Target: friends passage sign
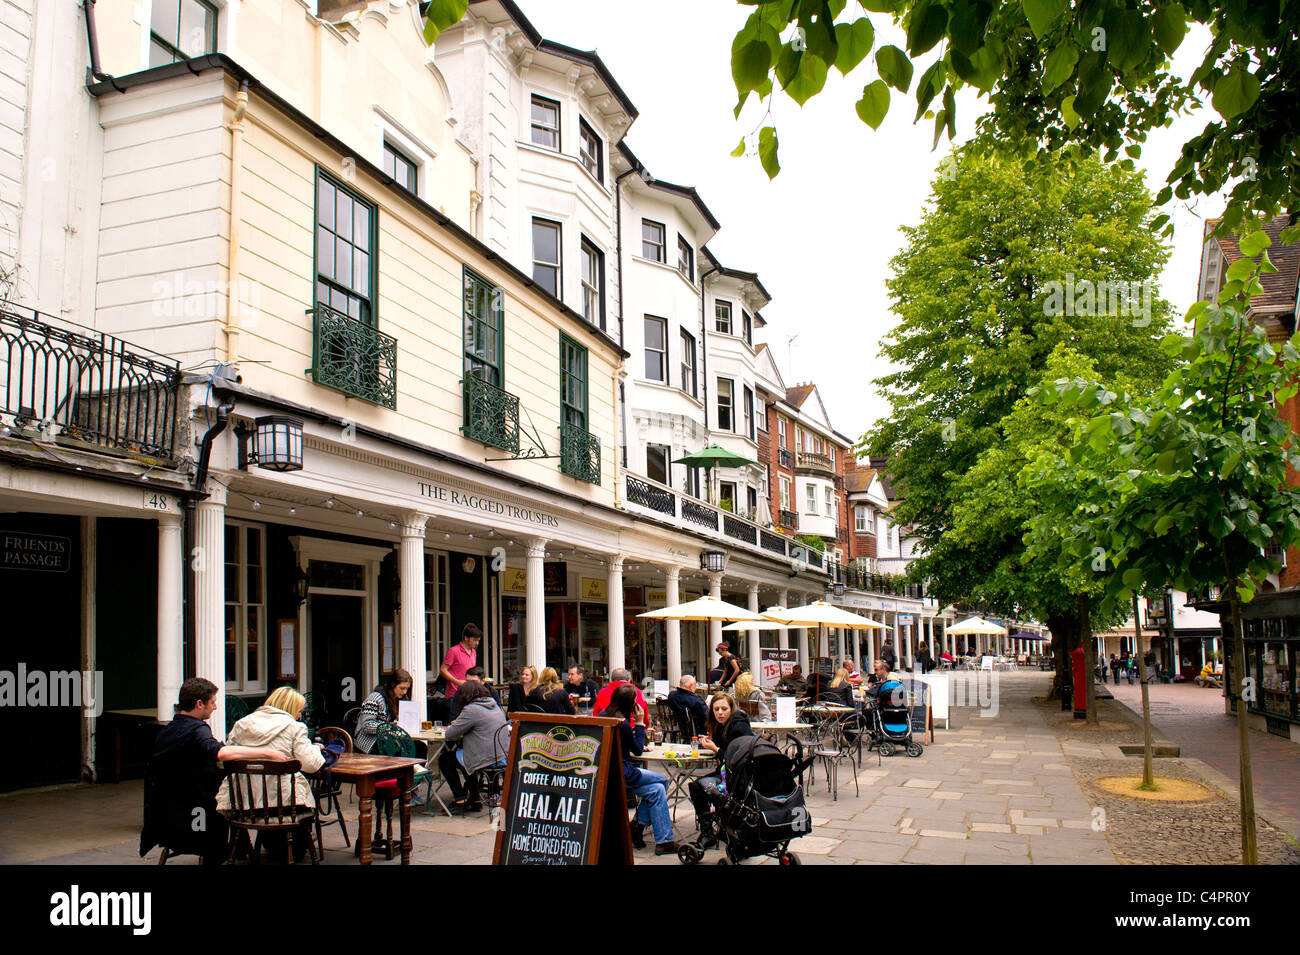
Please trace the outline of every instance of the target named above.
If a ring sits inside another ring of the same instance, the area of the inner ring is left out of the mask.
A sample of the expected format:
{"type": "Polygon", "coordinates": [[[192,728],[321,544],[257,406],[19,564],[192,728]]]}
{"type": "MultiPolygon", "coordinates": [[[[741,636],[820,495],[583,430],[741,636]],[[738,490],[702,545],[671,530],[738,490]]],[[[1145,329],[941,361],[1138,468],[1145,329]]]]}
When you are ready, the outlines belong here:
{"type": "Polygon", "coordinates": [[[615,719],[573,716],[510,713],[513,726],[503,801],[504,814],[495,845],[494,865],[582,865],[632,862],[627,806],[615,719]]]}

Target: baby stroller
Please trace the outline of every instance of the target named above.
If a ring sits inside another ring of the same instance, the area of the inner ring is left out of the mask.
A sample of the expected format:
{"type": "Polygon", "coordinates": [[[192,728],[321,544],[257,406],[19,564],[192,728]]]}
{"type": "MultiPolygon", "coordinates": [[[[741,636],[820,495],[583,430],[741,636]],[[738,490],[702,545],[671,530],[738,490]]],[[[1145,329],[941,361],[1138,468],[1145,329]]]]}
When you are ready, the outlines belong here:
{"type": "Polygon", "coordinates": [[[923,745],[913,739],[911,729],[911,715],[905,688],[898,680],[888,680],[880,685],[875,702],[871,709],[870,748],[876,750],[881,757],[890,756],[896,748],[905,748],[909,757],[919,757],[923,752],[923,745]]]}
{"type": "MultiPolygon", "coordinates": [[[[803,761],[801,747],[797,746],[794,759],[785,754],[773,743],[759,736],[746,736],[731,742],[724,755],[724,764],[729,770],[726,778],[727,792],[719,795],[720,800],[715,810],[718,826],[717,838],[726,852],[719,864],[738,864],[744,859],[762,856],[773,857],[781,865],[800,865],[800,858],[788,849],[789,843],[811,831],[811,817],[806,807],[800,778],[814,758],[803,761]]],[[[703,859],[704,849],[697,841],[682,845],[678,854],[682,864],[695,865],[703,859]]]]}

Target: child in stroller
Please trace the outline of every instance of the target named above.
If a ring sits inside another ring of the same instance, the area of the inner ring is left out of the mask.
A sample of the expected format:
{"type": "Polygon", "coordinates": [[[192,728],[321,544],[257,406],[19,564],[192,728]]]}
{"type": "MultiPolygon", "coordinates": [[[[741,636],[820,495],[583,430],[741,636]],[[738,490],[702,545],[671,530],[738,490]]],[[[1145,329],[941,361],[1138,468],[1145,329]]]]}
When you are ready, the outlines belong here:
{"type": "MultiPolygon", "coordinates": [[[[716,827],[713,837],[724,846],[725,854],[718,864],[737,864],[747,858],[766,856],[776,859],[780,865],[800,865],[799,857],[788,849],[790,841],[811,832],[811,817],[805,805],[800,777],[813,759],[803,760],[801,747],[796,746],[797,754],[793,759],[765,738],[751,735],[737,738],[726,748],[723,761],[729,772],[725,777],[726,789],[711,789],[708,797],[715,807],[716,827]]],[[[678,860],[692,866],[702,860],[706,847],[701,840],[681,846],[678,860]]]]}

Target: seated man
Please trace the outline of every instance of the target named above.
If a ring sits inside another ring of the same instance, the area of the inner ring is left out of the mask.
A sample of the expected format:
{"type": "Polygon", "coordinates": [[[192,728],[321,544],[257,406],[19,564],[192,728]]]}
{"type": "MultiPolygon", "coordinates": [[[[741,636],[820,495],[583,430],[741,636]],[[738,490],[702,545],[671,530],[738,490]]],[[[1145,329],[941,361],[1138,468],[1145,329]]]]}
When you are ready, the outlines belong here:
{"type": "Polygon", "coordinates": [[[869,677],[865,692],[867,700],[873,705],[878,698],[880,687],[884,682],[890,678],[890,668],[884,660],[878,659],[874,664],[872,673],[869,677]]]}
{"type": "Polygon", "coordinates": [[[170,854],[191,853],[202,856],[204,864],[221,864],[226,854],[226,822],[216,810],[216,796],[224,774],[218,762],[230,760],[255,760],[284,761],[284,755],[274,748],[222,745],[213,735],[207,722],[216,710],[217,685],[198,677],[186,680],[180,688],[176,715],[156,736],[155,749],[146,771],[143,825],[140,840],[140,856],[146,855],[154,846],[163,846],[170,854]]]}
{"type": "Polygon", "coordinates": [[[807,692],[807,686],[799,664],[795,664],[791,673],[781,678],[776,687],[777,693],[781,695],[791,695],[802,698],[807,692]]]}
{"type": "Polygon", "coordinates": [[[598,694],[599,689],[594,682],[586,676],[585,668],[576,664],[569,667],[567,671],[567,677],[564,689],[568,694],[579,696],[578,705],[585,706],[591,706],[598,694]]]}
{"type": "Polygon", "coordinates": [[[704,700],[696,694],[697,680],[693,675],[687,674],[682,676],[678,687],[669,693],[667,700],[669,706],[675,713],[684,714],[689,718],[693,731],[690,735],[695,736],[704,732],[707,722],[708,710],[704,700]]]}

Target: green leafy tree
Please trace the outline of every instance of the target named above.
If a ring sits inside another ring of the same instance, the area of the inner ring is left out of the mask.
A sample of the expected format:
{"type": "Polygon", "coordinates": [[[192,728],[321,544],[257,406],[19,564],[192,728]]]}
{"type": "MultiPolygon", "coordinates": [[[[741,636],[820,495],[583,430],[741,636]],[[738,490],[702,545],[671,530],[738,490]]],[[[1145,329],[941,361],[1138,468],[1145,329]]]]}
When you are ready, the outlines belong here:
{"type": "Polygon", "coordinates": [[[1162,344],[1167,354],[1181,361],[1152,399],[1143,403],[1087,380],[1064,380],[1045,392],[1048,400],[1092,413],[1069,453],[1069,463],[1078,470],[1084,503],[1070,511],[1044,515],[1041,531],[1065,534],[1076,568],[1100,547],[1113,571],[1104,575],[1104,605],[1121,605],[1143,586],[1168,584],[1191,593],[1217,587],[1230,607],[1232,658],[1230,690],[1237,696],[1243,862],[1257,863],[1254,805],[1246,711],[1256,689],[1245,668],[1240,605],[1252,600],[1261,581],[1280,567],[1264,553],[1270,545],[1286,548],[1300,542],[1300,489],[1288,485],[1287,466],[1300,467],[1289,426],[1277,409],[1296,395],[1300,374],[1300,353],[1292,341],[1273,347],[1262,329],[1246,318],[1246,302],[1263,289],[1257,275],[1274,270],[1265,251],[1271,240],[1260,230],[1240,240],[1243,257],[1232,265],[1218,303],[1199,302],[1187,314],[1195,332],[1188,337],[1171,336],[1162,344]]]}
{"type": "Polygon", "coordinates": [[[1035,505],[1015,483],[1023,452],[1009,448],[1004,459],[993,456],[1009,443],[1003,422],[1030,389],[1041,382],[1054,349],[1068,345],[1102,380],[1157,384],[1170,364],[1155,346],[1168,327],[1169,309],[1148,284],[1167,254],[1151,228],[1152,205],[1138,175],[1088,159],[1070,176],[1063,167],[1041,163],[1028,170],[1018,159],[971,153],[934,182],[933,200],[917,227],[906,229],[907,245],[894,259],[888,284],[899,323],[882,342],[882,351],[898,370],[876,382],[892,409],[863,439],[858,450],[887,457],[899,494],[893,518],[914,530],[924,555],[912,564],[912,579],[929,581],[939,601],[981,604],[986,610],[1012,614],[1038,613],[1057,636],[1058,655],[1080,639],[1080,608],[1053,599],[1051,612],[1042,602],[1048,575],[1022,562],[1024,523],[1035,505]],[[1140,293],[1126,304],[1110,293],[1122,288],[1140,293]],[[983,454],[988,463],[975,479],[965,479],[983,454]],[[1001,481],[996,497],[984,491],[984,479],[1001,481]]]}
{"type": "MultiPolygon", "coordinates": [[[[978,124],[988,141],[1013,142],[1047,154],[1073,146],[1131,166],[1148,134],[1194,104],[1207,101],[1218,117],[1186,143],[1157,201],[1214,193],[1236,180],[1224,229],[1236,228],[1244,215],[1269,218],[1280,209],[1300,208],[1300,187],[1294,176],[1300,145],[1300,115],[1292,98],[1300,83],[1300,3],[1235,0],[847,0],[737,0],[751,12],[732,43],[731,70],[740,98],[736,114],[753,93],[766,101],[780,92],[801,106],[822,90],[832,70],[865,81],[855,113],[876,130],[896,100],[915,96],[915,120],[932,119],[935,142],[955,135],[956,92],[971,87],[993,107],[978,124]],[[1198,68],[1185,78],[1171,72],[1171,57],[1182,45],[1192,24],[1207,26],[1213,38],[1198,68]],[[891,21],[905,31],[905,48],[877,44],[877,27],[891,21]]],[[[773,177],[779,171],[777,129],[764,125],[757,146],[764,169],[773,177]]]]}

